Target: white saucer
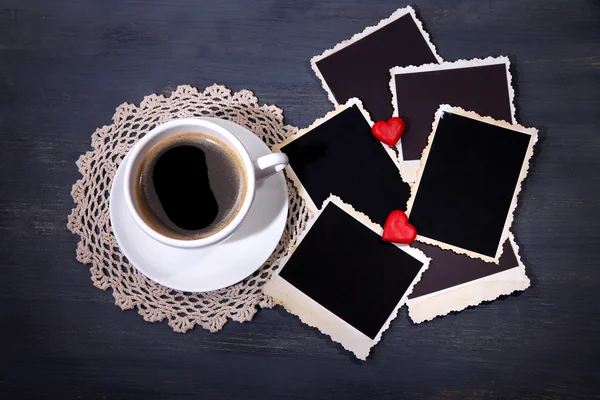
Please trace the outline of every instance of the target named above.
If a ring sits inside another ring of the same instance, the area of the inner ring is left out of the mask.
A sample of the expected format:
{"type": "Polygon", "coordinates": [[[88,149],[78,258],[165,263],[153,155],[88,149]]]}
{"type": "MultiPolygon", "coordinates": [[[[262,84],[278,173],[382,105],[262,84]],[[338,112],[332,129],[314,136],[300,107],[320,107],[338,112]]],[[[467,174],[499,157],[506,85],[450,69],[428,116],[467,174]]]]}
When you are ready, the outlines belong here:
{"type": "MultiPolygon", "coordinates": [[[[137,269],[152,280],[173,289],[190,292],[203,292],[223,288],[239,282],[257,270],[270,256],[279,242],[286,224],[288,208],[287,188],[283,172],[272,176],[257,184],[254,201],[244,221],[231,237],[223,242],[206,248],[192,249],[173,248],[156,241],[147,235],[135,222],[129,212],[124,198],[123,183],[124,176],[123,169],[119,168],[113,182],[110,198],[110,215],[112,228],[120,248],[124,254],[137,269]]],[[[209,120],[218,124],[232,132],[244,145],[253,159],[270,153],[269,148],[256,136],[250,131],[231,122],[209,117],[203,119],[209,120]]],[[[120,164],[125,165],[125,160],[120,164]]]]}

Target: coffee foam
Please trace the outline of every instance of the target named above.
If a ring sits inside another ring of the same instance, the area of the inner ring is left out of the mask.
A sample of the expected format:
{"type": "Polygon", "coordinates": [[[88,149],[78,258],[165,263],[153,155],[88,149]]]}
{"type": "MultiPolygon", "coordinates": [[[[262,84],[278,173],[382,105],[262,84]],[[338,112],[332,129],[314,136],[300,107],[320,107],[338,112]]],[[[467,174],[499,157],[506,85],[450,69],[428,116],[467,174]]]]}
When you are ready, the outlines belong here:
{"type": "Polygon", "coordinates": [[[247,193],[247,177],[242,159],[230,146],[223,141],[210,135],[198,132],[188,132],[167,137],[153,146],[144,157],[137,171],[136,180],[137,184],[134,198],[135,207],[142,218],[154,231],[171,238],[181,240],[194,240],[201,239],[214,235],[229,225],[239,212],[247,193]],[[219,205],[219,211],[214,222],[205,228],[193,231],[180,228],[170,220],[163,208],[153,184],[152,175],[156,162],[164,153],[173,148],[186,145],[198,147],[205,152],[209,180],[211,189],[219,205]],[[238,195],[231,196],[236,190],[238,195]]]}

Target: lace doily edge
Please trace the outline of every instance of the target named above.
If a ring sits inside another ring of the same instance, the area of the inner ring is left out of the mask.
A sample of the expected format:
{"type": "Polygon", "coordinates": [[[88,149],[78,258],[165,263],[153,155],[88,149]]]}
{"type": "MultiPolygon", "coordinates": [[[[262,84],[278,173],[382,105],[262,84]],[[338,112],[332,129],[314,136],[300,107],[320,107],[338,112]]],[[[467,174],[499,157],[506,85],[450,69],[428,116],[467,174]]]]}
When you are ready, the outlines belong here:
{"type": "MultiPolygon", "coordinates": [[[[112,289],[112,294],[116,305],[123,310],[132,310],[137,308],[139,314],[146,322],[159,322],[167,318],[169,326],[176,332],[184,333],[198,325],[213,333],[222,329],[228,319],[240,322],[251,321],[259,308],[273,308],[275,304],[272,298],[261,291],[261,296],[253,300],[249,306],[244,308],[245,312],[229,316],[222,316],[206,321],[186,321],[182,318],[169,318],[168,313],[153,313],[145,312],[142,304],[139,300],[120,294],[113,283],[108,279],[93,280],[94,270],[98,268],[95,264],[93,255],[85,249],[84,236],[85,226],[77,224],[82,214],[82,205],[78,199],[85,189],[86,176],[91,168],[89,162],[101,147],[102,138],[107,135],[114,126],[123,122],[132,114],[136,114],[151,108],[154,103],[168,101],[163,94],[152,94],[144,97],[139,106],[125,102],[118,106],[112,118],[113,124],[98,127],[92,135],[91,145],[92,149],[79,156],[75,163],[82,176],[72,185],[70,193],[75,205],[68,216],[66,225],[70,232],[79,236],[76,252],[76,259],[83,264],[91,265],[89,269],[93,285],[98,288],[104,290],[112,289]]],[[[232,94],[232,90],[216,83],[204,89],[202,95],[206,96],[219,93],[233,101],[240,102],[271,113],[275,118],[290,135],[294,134],[299,128],[284,123],[283,110],[275,105],[259,105],[258,98],[251,90],[243,89],[232,94]]],[[[198,89],[189,85],[179,85],[171,94],[168,99],[173,100],[179,95],[196,95],[200,94],[198,89]]]]}

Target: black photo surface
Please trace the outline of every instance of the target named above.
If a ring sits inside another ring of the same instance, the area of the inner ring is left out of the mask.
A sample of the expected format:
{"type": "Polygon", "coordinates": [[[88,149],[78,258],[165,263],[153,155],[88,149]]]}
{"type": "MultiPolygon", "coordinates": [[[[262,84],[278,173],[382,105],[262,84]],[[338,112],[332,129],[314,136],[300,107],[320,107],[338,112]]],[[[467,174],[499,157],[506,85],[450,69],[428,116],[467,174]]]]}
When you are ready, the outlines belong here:
{"type": "Polygon", "coordinates": [[[408,12],[399,18],[340,50],[323,58],[315,57],[314,65],[320,72],[330,91],[338,104],[344,104],[349,98],[359,97],[374,121],[389,119],[392,115],[391,94],[389,90],[389,83],[390,77],[389,70],[395,66],[419,65],[438,62],[436,55],[417,24],[412,14],[408,12]]]}
{"type": "Polygon", "coordinates": [[[399,116],[407,122],[407,127],[401,139],[403,160],[419,160],[423,150],[427,144],[435,114],[441,104],[448,104],[478,113],[483,116],[487,116],[512,123],[512,100],[510,95],[507,68],[505,63],[497,64],[437,70],[422,72],[396,74],[392,77],[396,93],[396,102],[395,106],[399,116]]]}
{"type": "Polygon", "coordinates": [[[504,231],[513,199],[533,136],[529,134],[446,111],[441,114],[424,166],[409,208],[409,219],[421,237],[485,256],[496,259],[503,235],[509,233],[504,231]]]}
{"type": "Polygon", "coordinates": [[[380,236],[335,205],[330,203],[324,209],[310,230],[281,271],[279,275],[306,295],[373,340],[406,292],[424,264],[392,244],[383,242],[380,236]]]}
{"type": "Polygon", "coordinates": [[[420,250],[431,258],[429,266],[415,286],[408,298],[412,299],[439,291],[514,268],[519,267],[517,259],[509,240],[503,244],[503,251],[498,264],[484,261],[480,259],[470,257],[466,255],[455,253],[449,250],[444,250],[436,246],[416,242],[410,245],[420,250]]]}
{"type": "Polygon", "coordinates": [[[387,217],[391,211],[399,209],[404,210],[410,194],[410,188],[401,178],[398,167],[379,141],[372,135],[370,125],[357,106],[353,105],[280,149],[288,155],[291,167],[317,207],[320,207],[331,194],[338,196],[345,202],[352,205],[356,210],[366,214],[375,222],[383,226],[387,217]]]}

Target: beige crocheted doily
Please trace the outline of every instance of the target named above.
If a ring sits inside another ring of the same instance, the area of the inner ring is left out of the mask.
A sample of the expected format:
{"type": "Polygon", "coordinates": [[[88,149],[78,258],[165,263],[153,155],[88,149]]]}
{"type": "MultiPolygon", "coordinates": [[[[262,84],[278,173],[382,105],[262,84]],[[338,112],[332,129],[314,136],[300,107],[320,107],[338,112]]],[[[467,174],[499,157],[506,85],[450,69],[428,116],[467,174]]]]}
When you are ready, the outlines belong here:
{"type": "Polygon", "coordinates": [[[223,86],[214,85],[201,92],[189,86],[180,86],[169,97],[149,95],[137,106],[125,103],[117,108],[112,124],[98,129],[92,134],[92,150],[81,156],[76,163],[83,177],[74,184],[71,193],[76,206],[68,217],[68,228],[80,237],[77,249],[77,260],[90,265],[93,284],[103,290],[112,288],[115,303],[123,310],[136,308],[145,321],[154,322],[166,319],[175,332],[185,332],[197,324],[213,332],[220,330],[229,318],[241,322],[251,320],[258,307],[271,308],[274,304],[271,298],[262,293],[261,287],[278,267],[279,262],[304,228],[309,217],[309,211],[294,186],[288,180],[289,212],[286,229],[276,250],[260,269],[242,282],[227,288],[207,293],[191,293],[172,290],[150,280],[129,263],[120,250],[112,231],[109,215],[109,195],[113,178],[121,161],[136,141],[157,125],[175,118],[198,116],[211,116],[230,120],[249,129],[271,147],[297,132],[297,128],[284,124],[282,110],[272,105],[260,105],[252,92],[245,90],[233,93],[223,86]]]}

